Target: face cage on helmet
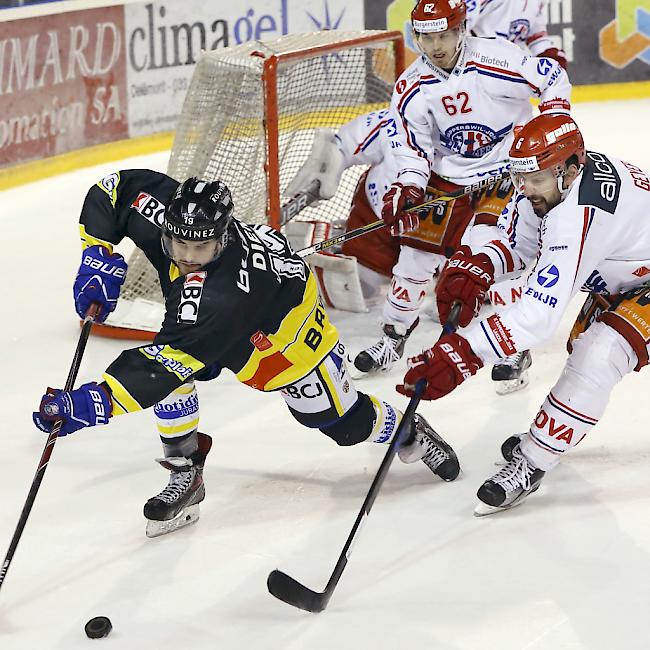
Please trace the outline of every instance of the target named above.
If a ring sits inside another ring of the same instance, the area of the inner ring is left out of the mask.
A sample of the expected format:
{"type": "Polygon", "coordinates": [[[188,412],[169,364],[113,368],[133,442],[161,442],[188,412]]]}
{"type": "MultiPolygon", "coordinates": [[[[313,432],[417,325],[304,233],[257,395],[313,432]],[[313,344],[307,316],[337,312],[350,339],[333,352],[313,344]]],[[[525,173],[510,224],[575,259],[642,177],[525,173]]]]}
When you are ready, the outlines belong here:
{"type": "MultiPolygon", "coordinates": [[[[205,266],[217,260],[221,255],[225,249],[230,235],[227,228],[220,238],[214,239],[190,240],[181,240],[184,241],[194,241],[198,242],[209,241],[216,241],[218,245],[212,258],[201,266],[205,266]]],[[[178,262],[174,259],[171,246],[173,237],[163,230],[161,234],[161,246],[164,254],[173,262],[178,265],[178,262]]]]}
{"type": "MultiPolygon", "coordinates": [[[[455,65],[465,45],[467,34],[465,21],[459,25],[450,29],[458,29],[459,34],[455,50],[454,51],[454,56],[452,59],[455,65]]],[[[416,46],[422,55],[428,60],[437,68],[437,66],[433,63],[420,43],[420,34],[438,33],[442,32],[417,32],[412,28],[412,32],[416,46]]]]}

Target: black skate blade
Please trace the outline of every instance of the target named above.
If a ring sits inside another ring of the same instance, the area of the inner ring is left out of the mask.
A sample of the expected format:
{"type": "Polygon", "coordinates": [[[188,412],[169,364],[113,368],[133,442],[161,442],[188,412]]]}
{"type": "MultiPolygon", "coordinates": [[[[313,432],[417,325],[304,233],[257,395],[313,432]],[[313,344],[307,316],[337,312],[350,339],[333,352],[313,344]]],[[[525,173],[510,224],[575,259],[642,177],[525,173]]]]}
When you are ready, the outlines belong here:
{"type": "Polygon", "coordinates": [[[267,581],[267,587],[270,593],[277,598],[282,601],[297,608],[313,613],[318,613],[324,610],[327,604],[326,594],[313,591],[281,571],[276,569],[269,574],[267,581]]]}

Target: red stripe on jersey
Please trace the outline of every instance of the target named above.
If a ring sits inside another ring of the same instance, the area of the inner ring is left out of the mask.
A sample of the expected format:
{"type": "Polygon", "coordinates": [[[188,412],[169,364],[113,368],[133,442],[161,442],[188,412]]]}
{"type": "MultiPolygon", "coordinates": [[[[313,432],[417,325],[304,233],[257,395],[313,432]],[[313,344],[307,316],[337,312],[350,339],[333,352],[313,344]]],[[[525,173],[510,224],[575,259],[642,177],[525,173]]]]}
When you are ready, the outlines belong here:
{"type": "Polygon", "coordinates": [[[494,240],[489,242],[499,249],[502,253],[506,261],[506,272],[508,273],[514,271],[514,260],[512,256],[511,252],[500,240],[494,240]]]}
{"type": "Polygon", "coordinates": [[[548,36],[548,35],[546,31],[543,31],[536,33],[528,37],[527,42],[528,46],[529,45],[535,41],[548,36]]]}
{"type": "Polygon", "coordinates": [[[538,108],[541,113],[548,111],[552,111],[563,110],[569,112],[571,107],[570,103],[568,100],[556,97],[550,100],[545,101],[539,104],[538,108]]]}
{"type": "Polygon", "coordinates": [[[257,368],[253,376],[249,379],[242,382],[258,390],[264,390],[266,385],[273,379],[289,368],[293,365],[282,353],[278,351],[261,359],[257,368]]]}
{"type": "Polygon", "coordinates": [[[475,61],[469,61],[466,65],[473,65],[478,68],[494,72],[517,79],[523,79],[537,94],[541,94],[540,89],[534,85],[522,75],[520,73],[499,67],[482,64],[475,61]]]}
{"type": "MultiPolygon", "coordinates": [[[[419,87],[420,81],[419,78],[412,86],[405,91],[400,100],[398,104],[398,110],[401,115],[402,105],[404,102],[410,95],[414,89],[419,87]]],[[[430,75],[428,78],[432,78],[430,75]]]]}
{"type": "Polygon", "coordinates": [[[580,246],[579,254],[574,277],[574,284],[579,269],[584,246],[585,240],[587,235],[589,224],[589,207],[585,207],[583,214],[583,227],[580,246]]]}
{"type": "Polygon", "coordinates": [[[383,120],[375,126],[359,144],[355,150],[353,156],[360,152],[367,142],[373,137],[376,132],[382,128],[382,126],[386,124],[386,120],[383,120]]]}
{"type": "Polygon", "coordinates": [[[584,419],[594,424],[598,423],[598,419],[580,412],[568,406],[555,397],[551,391],[550,398],[571,413],[584,419]]]}

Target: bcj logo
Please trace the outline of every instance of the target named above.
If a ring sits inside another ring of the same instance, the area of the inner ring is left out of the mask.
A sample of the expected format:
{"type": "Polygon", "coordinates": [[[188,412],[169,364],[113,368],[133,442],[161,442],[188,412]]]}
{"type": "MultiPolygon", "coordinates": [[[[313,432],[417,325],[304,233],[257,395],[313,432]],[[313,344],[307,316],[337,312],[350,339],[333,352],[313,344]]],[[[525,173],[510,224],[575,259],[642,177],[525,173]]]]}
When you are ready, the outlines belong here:
{"type": "Polygon", "coordinates": [[[638,58],[650,65],[650,0],[616,0],[616,18],[600,30],[599,37],[600,54],[602,59],[614,67],[623,68],[638,58]]]}
{"type": "Polygon", "coordinates": [[[546,288],[550,288],[554,286],[558,282],[560,274],[558,268],[554,265],[548,265],[540,270],[537,275],[537,283],[541,286],[546,288]]]}

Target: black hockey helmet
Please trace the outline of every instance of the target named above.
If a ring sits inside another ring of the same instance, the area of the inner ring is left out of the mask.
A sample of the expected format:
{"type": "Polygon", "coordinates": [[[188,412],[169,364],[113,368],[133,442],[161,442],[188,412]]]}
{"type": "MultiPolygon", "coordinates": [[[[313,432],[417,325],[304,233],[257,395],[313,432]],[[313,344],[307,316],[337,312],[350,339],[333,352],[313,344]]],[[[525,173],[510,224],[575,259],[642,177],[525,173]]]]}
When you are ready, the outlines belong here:
{"type": "Polygon", "coordinates": [[[168,203],[164,214],[162,240],[164,252],[171,258],[171,249],[169,239],[173,238],[181,240],[201,242],[200,241],[216,240],[222,243],[217,252],[221,252],[227,241],[228,230],[231,223],[234,209],[231,193],[223,181],[207,181],[192,177],[180,184],[168,203]]]}

